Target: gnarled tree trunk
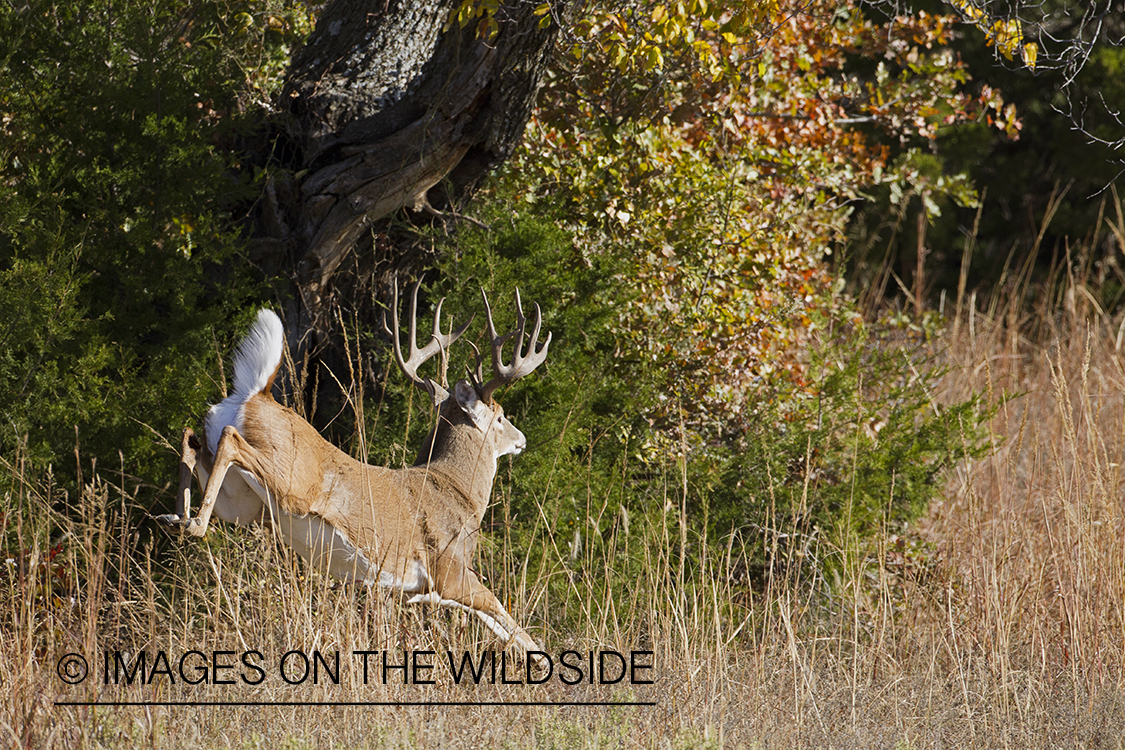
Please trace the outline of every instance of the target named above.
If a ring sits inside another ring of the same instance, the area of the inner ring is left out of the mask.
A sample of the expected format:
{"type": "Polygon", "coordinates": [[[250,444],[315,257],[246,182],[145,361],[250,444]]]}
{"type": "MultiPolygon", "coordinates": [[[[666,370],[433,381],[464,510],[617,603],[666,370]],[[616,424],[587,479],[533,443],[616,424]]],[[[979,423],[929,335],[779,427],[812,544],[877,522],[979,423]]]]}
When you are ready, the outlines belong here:
{"type": "MultiPolygon", "coordinates": [[[[338,274],[344,261],[369,252],[380,222],[401,209],[442,208],[514,151],[532,111],[534,97],[557,31],[557,23],[541,27],[534,3],[515,0],[502,4],[495,17],[499,31],[490,39],[479,34],[476,21],[463,29],[452,16],[459,4],[456,0],[334,0],[325,8],[306,46],[295,55],[279,104],[279,119],[289,155],[289,173],[300,176],[286,184],[271,184],[259,208],[256,225],[258,260],[273,268],[291,268],[297,292],[288,313],[294,331],[313,332],[313,339],[296,342],[302,351],[317,350],[317,333],[328,330],[338,274]]],[[[402,265],[402,258],[392,258],[392,265],[402,265]]]]}

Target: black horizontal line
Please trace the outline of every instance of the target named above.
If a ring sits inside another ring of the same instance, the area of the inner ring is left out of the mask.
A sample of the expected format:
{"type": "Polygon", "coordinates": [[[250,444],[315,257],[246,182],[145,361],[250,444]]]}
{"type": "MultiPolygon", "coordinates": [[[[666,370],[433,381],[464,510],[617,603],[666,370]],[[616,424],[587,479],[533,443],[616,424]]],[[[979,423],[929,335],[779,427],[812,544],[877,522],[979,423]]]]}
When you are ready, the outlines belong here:
{"type": "Polygon", "coordinates": [[[657,706],[655,701],[636,702],[616,701],[412,701],[326,701],[322,702],[308,701],[189,701],[185,702],[165,701],[55,701],[54,706],[69,706],[92,707],[97,706],[120,707],[191,707],[307,706],[328,707],[334,706],[369,707],[401,707],[418,706],[422,707],[493,706],[537,706],[560,707],[572,706],[605,707],[628,706],[657,706]]]}

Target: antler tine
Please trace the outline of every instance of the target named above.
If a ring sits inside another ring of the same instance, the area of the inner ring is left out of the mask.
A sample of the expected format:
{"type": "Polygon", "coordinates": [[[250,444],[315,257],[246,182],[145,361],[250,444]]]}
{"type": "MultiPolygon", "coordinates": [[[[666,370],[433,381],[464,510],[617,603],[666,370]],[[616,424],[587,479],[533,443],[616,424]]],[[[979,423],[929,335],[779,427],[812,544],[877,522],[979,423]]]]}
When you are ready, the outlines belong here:
{"type": "MultiPolygon", "coordinates": [[[[487,384],[481,386],[479,381],[474,384],[482,401],[489,401],[497,388],[511,383],[529,374],[545,361],[551,339],[550,331],[541,346],[537,346],[542,324],[542,314],[538,303],[535,304],[535,318],[531,334],[525,350],[524,341],[526,321],[518,289],[515,293],[517,318],[515,329],[503,335],[498,335],[495,328],[487,295],[482,287],[487,320],[487,332],[491,340],[492,360],[494,376],[487,384]],[[515,336],[515,345],[510,366],[503,364],[502,347],[515,336]]],[[[483,381],[482,363],[478,352],[478,378],[483,381]]]]}
{"type": "Polygon", "coordinates": [[[471,369],[466,365],[467,374],[471,383],[479,394],[482,390],[483,386],[483,360],[479,348],[471,341],[467,341],[468,345],[472,348],[474,354],[475,364],[475,371],[471,369]]]}
{"type": "Polygon", "coordinates": [[[436,398],[440,398],[445,389],[430,378],[422,378],[416,373],[419,367],[438,353],[444,351],[464,333],[472,323],[472,317],[461,327],[455,331],[451,329],[448,334],[442,334],[440,324],[441,309],[444,302],[444,297],[439,301],[435,309],[433,327],[429,342],[420,349],[417,345],[416,331],[417,327],[417,299],[421,282],[416,283],[412,291],[408,324],[410,349],[408,357],[404,359],[399,334],[399,296],[396,278],[393,289],[391,317],[393,329],[387,325],[385,312],[383,319],[384,330],[392,336],[395,359],[400,368],[413,382],[436,398]]]}

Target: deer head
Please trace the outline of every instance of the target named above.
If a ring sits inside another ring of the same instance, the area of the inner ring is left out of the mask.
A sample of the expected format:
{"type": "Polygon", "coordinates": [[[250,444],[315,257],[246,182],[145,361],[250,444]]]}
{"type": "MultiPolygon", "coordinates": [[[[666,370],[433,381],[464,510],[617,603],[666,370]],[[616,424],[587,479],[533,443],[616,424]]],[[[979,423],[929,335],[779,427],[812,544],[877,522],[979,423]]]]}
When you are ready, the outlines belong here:
{"type": "Polygon", "coordinates": [[[529,374],[545,361],[551,339],[549,331],[543,344],[539,344],[542,316],[539,306],[535,304],[535,318],[530,337],[525,336],[526,321],[518,289],[515,294],[517,321],[514,330],[501,335],[496,332],[487,294],[482,290],[487,320],[486,334],[489,339],[492,356],[493,377],[485,384],[483,374],[483,362],[479,349],[472,343],[477,369],[455,383],[452,394],[442,384],[418,375],[418,367],[441,352],[443,360],[442,372],[446,369],[448,348],[467,330],[472,318],[456,331],[442,334],[439,315],[445,298],[439,301],[435,311],[430,341],[420,349],[417,344],[416,331],[418,283],[414,288],[411,299],[409,323],[409,356],[404,358],[398,334],[398,289],[395,283],[390,327],[384,318],[384,330],[393,337],[396,362],[408,378],[431,397],[438,415],[436,424],[419,452],[417,464],[430,463],[455,453],[472,451],[474,458],[488,456],[493,462],[501,456],[519,454],[526,446],[526,437],[505,416],[502,406],[492,398],[496,390],[529,374]],[[508,341],[514,341],[511,363],[504,363],[503,350],[508,341]]]}

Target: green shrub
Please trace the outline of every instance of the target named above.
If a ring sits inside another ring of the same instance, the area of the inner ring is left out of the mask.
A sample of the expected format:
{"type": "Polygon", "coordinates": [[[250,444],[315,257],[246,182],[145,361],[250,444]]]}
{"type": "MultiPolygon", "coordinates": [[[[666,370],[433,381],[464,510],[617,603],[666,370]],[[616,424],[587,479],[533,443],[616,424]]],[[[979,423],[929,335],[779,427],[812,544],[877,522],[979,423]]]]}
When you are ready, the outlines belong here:
{"type": "Polygon", "coordinates": [[[16,444],[35,466],[53,464],[61,481],[73,475],[76,441],[86,459],[121,467],[120,450],[126,471],[150,481],[166,473],[171,453],[163,453],[159,436],[173,434],[221,392],[210,374],[217,356],[226,357],[230,338],[244,326],[251,301],[262,296],[244,260],[236,257],[236,227],[226,209],[254,188],[238,178],[224,146],[241,119],[232,114],[249,72],[238,56],[249,51],[228,39],[237,16],[263,12],[253,4],[105,3],[37,1],[0,6],[0,332],[1,453],[12,455],[16,444]]]}
{"type": "Polygon", "coordinates": [[[843,325],[835,335],[810,344],[809,384],[805,392],[782,399],[766,392],[756,398],[756,411],[745,430],[702,461],[709,464],[704,471],[719,477],[708,499],[712,533],[757,532],[763,546],[756,555],[763,566],[799,560],[816,568],[804,572],[831,573],[884,531],[917,519],[944,488],[945,472],[965,458],[981,456],[990,448],[984,426],[993,413],[976,398],[944,405],[935,392],[944,373],[939,356],[921,334],[902,336],[900,331],[843,325]]]}

